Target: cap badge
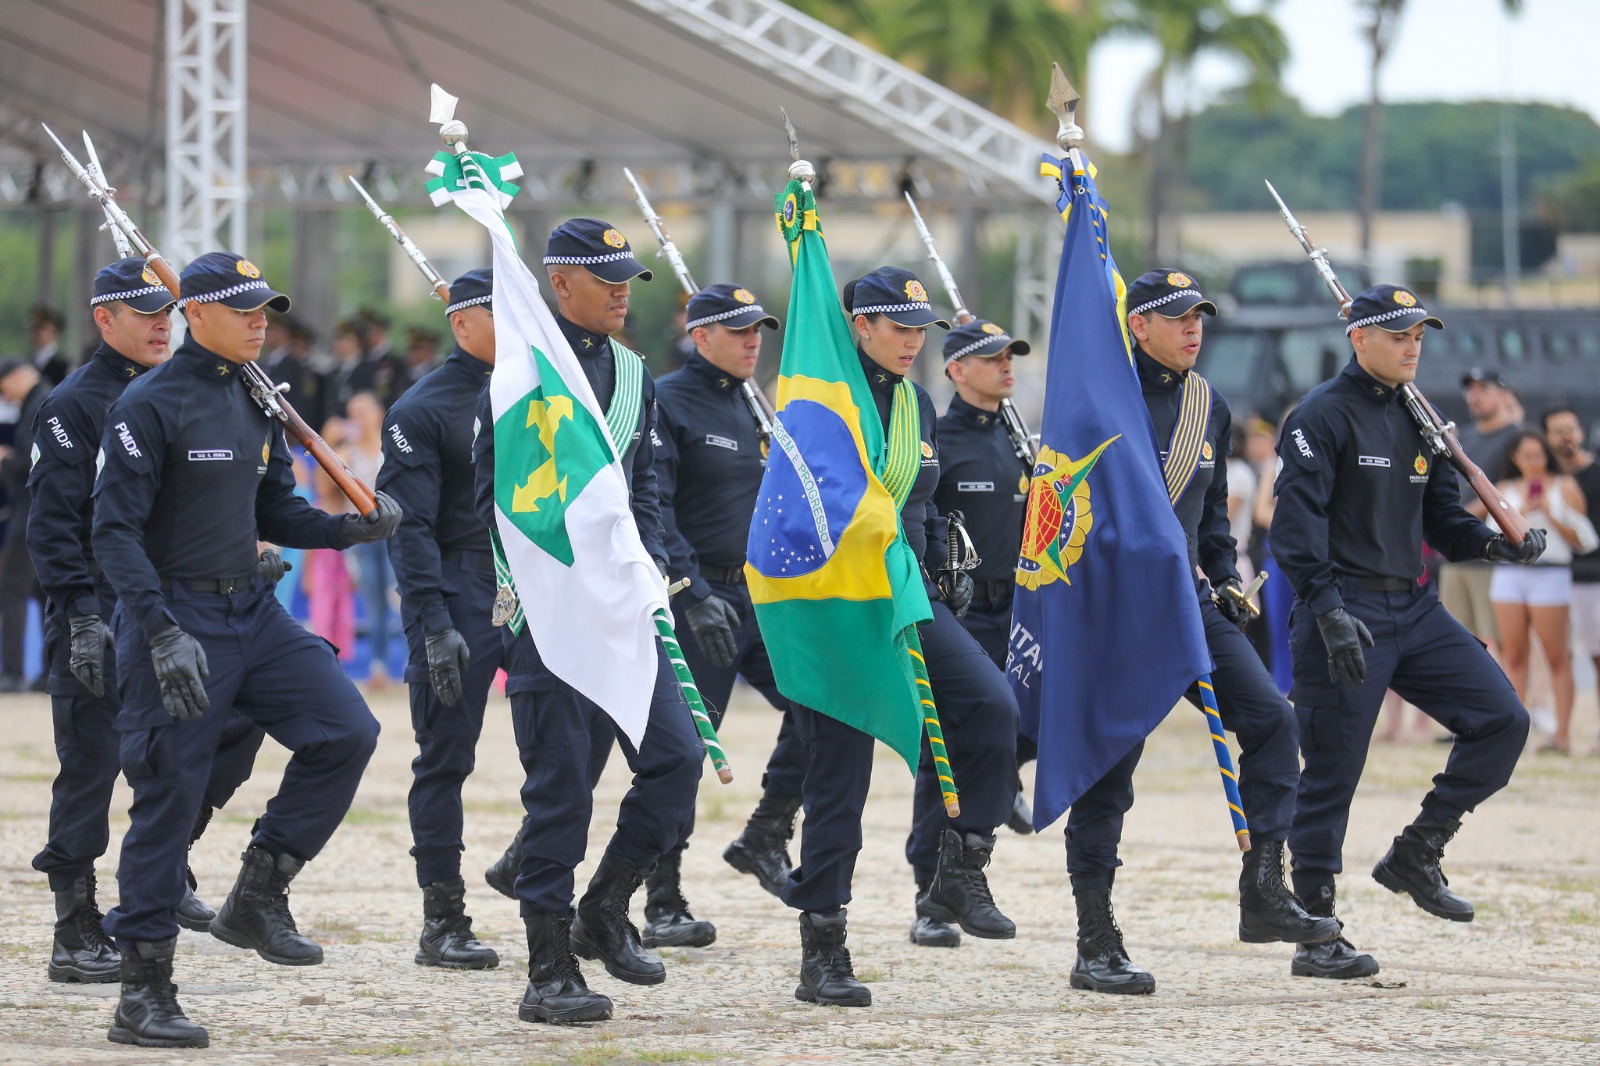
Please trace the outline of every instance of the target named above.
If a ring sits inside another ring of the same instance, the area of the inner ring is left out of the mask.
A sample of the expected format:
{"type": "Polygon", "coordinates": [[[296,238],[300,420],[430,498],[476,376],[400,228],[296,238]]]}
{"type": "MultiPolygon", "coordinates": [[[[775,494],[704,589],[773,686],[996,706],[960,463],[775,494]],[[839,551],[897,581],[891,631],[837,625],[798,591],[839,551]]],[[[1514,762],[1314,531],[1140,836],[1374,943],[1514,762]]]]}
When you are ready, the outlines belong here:
{"type": "Polygon", "coordinates": [[[743,288],[735,289],[732,295],[733,299],[743,304],[754,304],[757,298],[748,290],[743,288]]]}
{"type": "Polygon", "coordinates": [[[981,328],[984,333],[992,335],[1000,335],[1005,332],[1002,327],[992,322],[985,322],[981,328]]]}
{"type": "Polygon", "coordinates": [[[620,249],[626,245],[626,239],[616,228],[611,228],[606,230],[602,236],[604,243],[613,248],[620,249]]]}
{"type": "Polygon", "coordinates": [[[238,273],[247,278],[252,279],[259,279],[261,276],[261,271],[254,264],[245,259],[241,259],[236,262],[236,269],[238,273]]]}
{"type": "Polygon", "coordinates": [[[1425,475],[1428,470],[1428,463],[1419,452],[1414,460],[1413,468],[1418,475],[1425,475]]]}
{"type": "Polygon", "coordinates": [[[925,288],[919,280],[913,279],[905,283],[905,293],[908,299],[913,302],[927,302],[927,293],[925,288]]]}
{"type": "Polygon", "coordinates": [[[140,278],[148,285],[154,286],[161,283],[151,268],[147,267],[141,272],[140,278]]]}
{"type": "Polygon", "coordinates": [[[1181,272],[1172,272],[1167,275],[1166,281],[1169,285],[1178,288],[1183,288],[1190,287],[1193,283],[1192,279],[1187,275],[1181,272]]]}
{"type": "Polygon", "coordinates": [[[1412,294],[1405,290],[1396,290],[1393,295],[1394,301],[1398,304],[1405,307],[1414,307],[1417,302],[1416,297],[1412,294]]]}

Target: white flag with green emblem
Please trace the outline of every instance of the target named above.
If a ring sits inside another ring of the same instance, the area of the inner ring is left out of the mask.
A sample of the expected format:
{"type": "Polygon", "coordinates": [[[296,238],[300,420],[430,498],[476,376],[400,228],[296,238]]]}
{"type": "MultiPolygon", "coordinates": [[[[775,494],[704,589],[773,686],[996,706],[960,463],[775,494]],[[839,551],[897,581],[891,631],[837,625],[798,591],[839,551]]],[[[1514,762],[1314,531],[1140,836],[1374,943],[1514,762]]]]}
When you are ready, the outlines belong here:
{"type": "Polygon", "coordinates": [[[501,208],[516,188],[502,181],[505,160],[472,154],[468,158],[446,157],[429,191],[444,189],[454,203],[488,230],[493,242],[495,365],[489,386],[494,425],[496,528],[529,631],[545,664],[552,672],[601,707],[637,748],[642,741],[658,667],[654,613],[668,605],[665,584],[642,543],[630,506],[630,488],[604,415],[576,357],[540,294],[539,282],[520,257],[501,208]]]}

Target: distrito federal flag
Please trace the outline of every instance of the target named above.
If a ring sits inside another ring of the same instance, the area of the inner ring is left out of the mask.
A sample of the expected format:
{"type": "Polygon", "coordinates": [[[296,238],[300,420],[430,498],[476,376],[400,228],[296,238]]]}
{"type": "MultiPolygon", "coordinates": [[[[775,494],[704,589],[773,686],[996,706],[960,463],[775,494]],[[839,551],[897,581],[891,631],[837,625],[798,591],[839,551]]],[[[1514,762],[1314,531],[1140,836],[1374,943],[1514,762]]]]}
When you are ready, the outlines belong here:
{"type": "Polygon", "coordinates": [[[489,386],[494,425],[478,431],[494,433],[496,533],[530,634],[547,668],[602,708],[636,747],[642,743],[658,669],[654,612],[668,608],[666,586],[640,539],[631,509],[629,484],[603,414],[575,356],[540,293],[539,281],[518,255],[515,239],[502,212],[517,188],[506,183],[509,156],[496,159],[474,153],[459,157],[441,152],[432,171],[440,176],[428,185],[437,203],[446,197],[489,231],[493,247],[495,363],[489,386]]]}
{"type": "Polygon", "coordinates": [[[1160,723],[1192,683],[1211,669],[1184,533],[1168,496],[1150,420],[1131,355],[1121,307],[1124,288],[1110,253],[1107,213],[1088,168],[1063,176],[1070,164],[1047,155],[1044,170],[1064,183],[1057,206],[1068,219],[1053,308],[1039,456],[1031,479],[1017,577],[1007,675],[1020,704],[1023,733],[1036,741],[1039,749],[1033,806],[1035,829],[1047,827],[1160,723]]]}

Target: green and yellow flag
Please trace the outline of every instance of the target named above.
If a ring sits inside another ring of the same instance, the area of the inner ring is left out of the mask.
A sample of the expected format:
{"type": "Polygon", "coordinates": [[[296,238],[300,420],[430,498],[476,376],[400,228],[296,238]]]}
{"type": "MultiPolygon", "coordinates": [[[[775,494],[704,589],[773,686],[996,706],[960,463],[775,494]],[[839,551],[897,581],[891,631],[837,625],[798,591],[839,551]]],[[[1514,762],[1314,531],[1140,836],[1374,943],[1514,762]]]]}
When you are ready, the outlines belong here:
{"type": "MultiPolygon", "coordinates": [[[[842,308],[810,188],[793,180],[775,200],[779,225],[792,256],[793,284],[777,397],[779,417],[748,540],[746,573],[758,621],[782,695],[877,737],[903,756],[915,770],[928,703],[911,655],[916,625],[932,618],[918,563],[904,538],[899,511],[921,458],[916,433],[884,432],[842,308]]],[[[914,425],[915,401],[910,384],[904,384],[890,426],[914,425]]]]}

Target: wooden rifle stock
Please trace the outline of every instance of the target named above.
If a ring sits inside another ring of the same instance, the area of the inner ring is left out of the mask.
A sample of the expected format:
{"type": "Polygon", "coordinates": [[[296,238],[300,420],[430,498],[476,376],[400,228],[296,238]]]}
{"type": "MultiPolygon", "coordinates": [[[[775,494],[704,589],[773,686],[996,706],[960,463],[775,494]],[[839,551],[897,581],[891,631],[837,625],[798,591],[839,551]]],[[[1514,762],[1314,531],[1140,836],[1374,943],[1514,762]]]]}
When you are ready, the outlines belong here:
{"type": "Polygon", "coordinates": [[[1521,545],[1532,528],[1525,518],[1509,503],[1485,474],[1466,454],[1452,430],[1414,384],[1408,383],[1400,386],[1402,398],[1422,428],[1424,437],[1436,452],[1444,457],[1467,481],[1487,510],[1487,519],[1497,526],[1512,545],[1521,545]]]}

